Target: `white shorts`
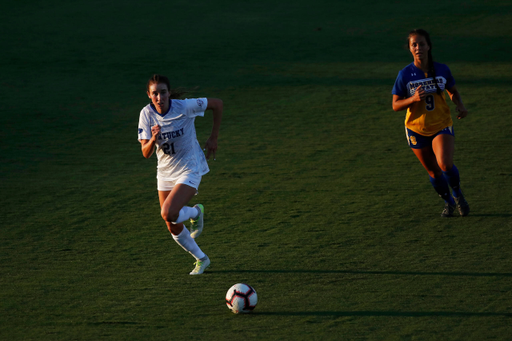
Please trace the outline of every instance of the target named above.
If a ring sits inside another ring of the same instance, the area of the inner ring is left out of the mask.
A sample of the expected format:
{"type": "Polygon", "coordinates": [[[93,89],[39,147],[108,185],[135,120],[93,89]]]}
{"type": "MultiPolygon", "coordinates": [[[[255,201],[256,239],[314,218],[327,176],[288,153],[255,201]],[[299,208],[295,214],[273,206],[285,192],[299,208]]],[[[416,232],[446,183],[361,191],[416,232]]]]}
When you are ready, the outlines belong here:
{"type": "Polygon", "coordinates": [[[183,175],[177,179],[173,181],[168,181],[157,179],[157,187],[158,191],[171,191],[178,184],[184,184],[194,188],[195,188],[197,192],[202,177],[196,173],[188,173],[183,175]]]}

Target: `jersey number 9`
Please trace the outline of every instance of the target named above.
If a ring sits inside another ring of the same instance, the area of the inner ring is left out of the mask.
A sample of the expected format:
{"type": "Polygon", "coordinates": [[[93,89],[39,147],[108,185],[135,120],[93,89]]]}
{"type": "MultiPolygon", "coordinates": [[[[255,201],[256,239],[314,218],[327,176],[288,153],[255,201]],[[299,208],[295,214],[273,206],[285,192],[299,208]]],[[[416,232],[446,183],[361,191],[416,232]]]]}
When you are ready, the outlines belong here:
{"type": "Polygon", "coordinates": [[[435,106],[435,100],[433,95],[427,95],[425,98],[426,105],[426,109],[429,111],[430,111],[434,110],[435,106]]]}

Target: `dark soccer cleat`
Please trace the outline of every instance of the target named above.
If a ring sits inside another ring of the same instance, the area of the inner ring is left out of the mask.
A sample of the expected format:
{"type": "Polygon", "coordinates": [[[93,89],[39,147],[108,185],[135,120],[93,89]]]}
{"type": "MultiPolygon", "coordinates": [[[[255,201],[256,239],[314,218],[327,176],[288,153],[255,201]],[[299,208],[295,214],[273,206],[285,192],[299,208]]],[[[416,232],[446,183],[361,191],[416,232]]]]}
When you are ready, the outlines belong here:
{"type": "Polygon", "coordinates": [[[455,206],[450,205],[448,202],[445,202],[445,205],[443,210],[441,214],[441,217],[453,217],[453,213],[455,209],[455,206]]]}
{"type": "Polygon", "coordinates": [[[454,199],[457,205],[458,210],[461,216],[466,216],[469,214],[470,210],[469,205],[465,199],[462,193],[460,197],[454,197],[454,199]]]}

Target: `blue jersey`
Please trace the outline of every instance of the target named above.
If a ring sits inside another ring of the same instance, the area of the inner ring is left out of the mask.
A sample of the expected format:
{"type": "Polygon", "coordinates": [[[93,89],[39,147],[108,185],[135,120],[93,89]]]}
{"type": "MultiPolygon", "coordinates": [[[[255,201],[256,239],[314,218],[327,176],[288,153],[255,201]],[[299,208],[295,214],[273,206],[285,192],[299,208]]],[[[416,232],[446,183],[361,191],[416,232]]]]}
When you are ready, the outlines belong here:
{"type": "Polygon", "coordinates": [[[449,89],[455,85],[455,81],[448,66],[444,64],[434,62],[437,82],[439,87],[443,92],[438,95],[436,85],[432,76],[424,72],[412,63],[407,66],[399,72],[391,93],[405,99],[414,95],[416,88],[421,85],[426,93],[426,97],[422,101],[413,103],[407,110],[405,124],[407,128],[421,135],[430,136],[449,126],[453,125],[449,108],[446,102],[444,90],[449,89]]]}

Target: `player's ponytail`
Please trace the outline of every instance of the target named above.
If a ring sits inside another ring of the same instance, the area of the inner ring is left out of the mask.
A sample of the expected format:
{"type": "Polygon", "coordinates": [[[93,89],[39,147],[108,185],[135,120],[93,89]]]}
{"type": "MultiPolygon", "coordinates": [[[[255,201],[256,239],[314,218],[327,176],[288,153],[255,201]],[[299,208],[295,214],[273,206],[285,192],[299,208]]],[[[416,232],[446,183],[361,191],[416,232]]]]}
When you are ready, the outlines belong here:
{"type": "Polygon", "coordinates": [[[437,94],[441,94],[443,92],[442,91],[438,83],[437,77],[436,76],[436,72],[434,64],[434,62],[431,51],[432,49],[432,45],[430,44],[430,40],[431,39],[427,38],[426,39],[429,44],[430,48],[428,52],[428,56],[429,70],[430,75],[432,76],[436,86],[436,90],[437,94]]]}

